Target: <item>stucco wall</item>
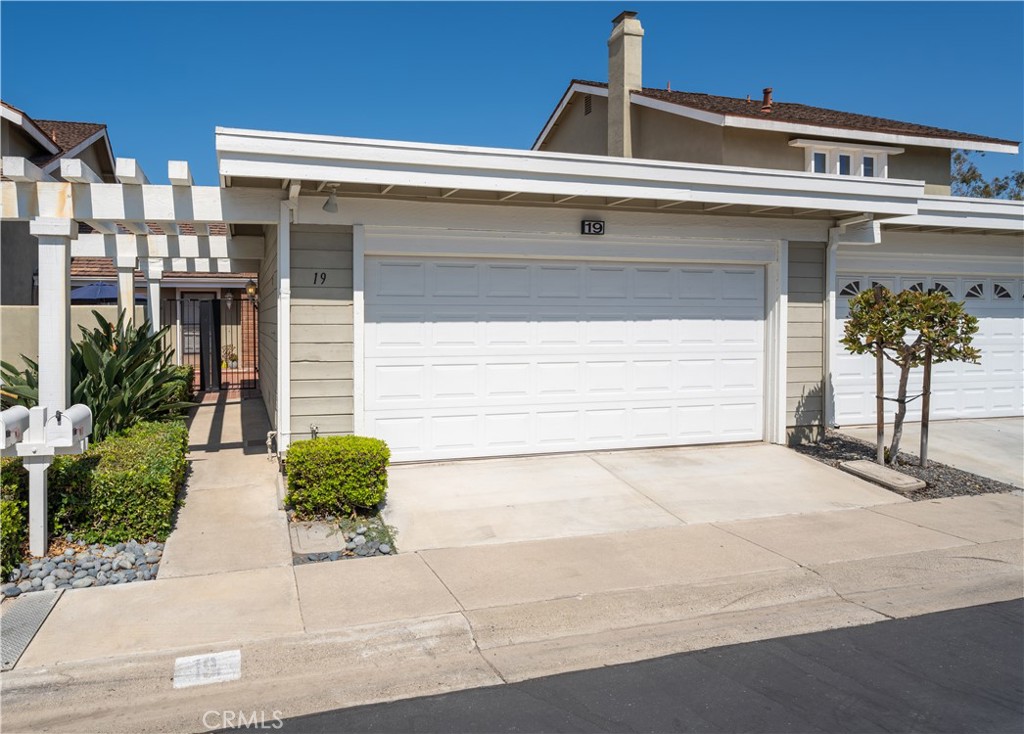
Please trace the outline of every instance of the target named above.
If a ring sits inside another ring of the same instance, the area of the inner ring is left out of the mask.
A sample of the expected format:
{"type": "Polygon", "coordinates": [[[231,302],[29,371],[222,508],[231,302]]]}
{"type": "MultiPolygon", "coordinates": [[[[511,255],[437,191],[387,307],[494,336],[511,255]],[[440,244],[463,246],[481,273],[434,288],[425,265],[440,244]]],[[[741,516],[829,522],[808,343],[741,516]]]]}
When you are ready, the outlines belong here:
{"type": "Polygon", "coordinates": [[[291,233],[291,438],[295,440],[311,437],[310,424],[315,425],[320,435],[353,433],[353,319],[352,308],[353,286],[352,227],[294,226],[291,233]]]}
{"type": "Polygon", "coordinates": [[[639,123],[633,127],[636,131],[634,152],[636,157],[655,160],[667,160],[713,164],[721,164],[723,160],[723,133],[722,128],[657,110],[634,106],[639,112],[639,123]]]}
{"type": "MultiPolygon", "coordinates": [[[[34,360],[38,360],[38,306],[0,306],[0,360],[8,362],[20,368],[24,366],[20,355],[24,354],[34,360]]],[[[69,327],[69,338],[77,342],[81,336],[79,325],[91,330],[97,326],[93,311],[97,311],[109,321],[115,321],[117,317],[117,305],[72,305],[69,327]]],[[[145,308],[137,305],[134,313],[138,324],[145,320],[145,308]]]]}
{"type": "Polygon", "coordinates": [[[950,195],[951,173],[950,165],[951,159],[951,150],[907,146],[903,153],[888,157],[889,178],[926,181],[925,194],[950,195]]]}
{"type": "Polygon", "coordinates": [[[30,234],[28,222],[7,221],[0,223],[0,304],[9,305],[30,305],[32,301],[32,277],[38,265],[38,247],[36,238],[30,234]]]}
{"type": "Polygon", "coordinates": [[[786,414],[787,438],[792,442],[817,440],[823,433],[824,345],[824,283],[825,243],[807,243],[791,242],[789,246],[787,342],[787,389],[786,414]]]}
{"type": "Polygon", "coordinates": [[[598,95],[591,95],[591,114],[585,114],[584,94],[575,94],[563,112],[561,120],[557,127],[550,133],[543,150],[571,153],[605,155],[607,148],[608,99],[598,95]]]}
{"type": "Polygon", "coordinates": [[[276,226],[265,226],[264,231],[265,243],[264,256],[260,266],[259,277],[258,345],[259,351],[259,376],[261,393],[272,428],[277,429],[278,425],[277,406],[277,390],[278,368],[277,354],[278,344],[278,305],[277,265],[278,253],[278,230],[276,226]]]}

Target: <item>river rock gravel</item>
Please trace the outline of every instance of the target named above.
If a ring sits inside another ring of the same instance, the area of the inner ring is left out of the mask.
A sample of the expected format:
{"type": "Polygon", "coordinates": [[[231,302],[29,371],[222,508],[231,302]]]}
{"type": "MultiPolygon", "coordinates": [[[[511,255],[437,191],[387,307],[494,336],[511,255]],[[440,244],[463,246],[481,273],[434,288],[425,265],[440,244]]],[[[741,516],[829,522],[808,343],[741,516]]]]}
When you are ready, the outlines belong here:
{"type": "Polygon", "coordinates": [[[69,536],[59,549],[44,557],[28,559],[10,572],[0,587],[0,597],[10,597],[41,590],[76,589],[140,582],[157,578],[164,548],[163,543],[151,542],[141,544],[133,540],[113,545],[79,543],[69,536]]]}
{"type": "MultiPolygon", "coordinates": [[[[918,467],[918,457],[900,451],[895,469],[902,473],[926,481],[926,488],[906,491],[892,490],[914,501],[991,493],[1021,492],[1022,491],[1008,484],[984,477],[930,460],[926,468],[918,467]]],[[[876,460],[876,448],[874,444],[850,437],[830,429],[823,440],[818,443],[796,445],[793,450],[837,468],[841,462],[861,459],[876,460]]]]}

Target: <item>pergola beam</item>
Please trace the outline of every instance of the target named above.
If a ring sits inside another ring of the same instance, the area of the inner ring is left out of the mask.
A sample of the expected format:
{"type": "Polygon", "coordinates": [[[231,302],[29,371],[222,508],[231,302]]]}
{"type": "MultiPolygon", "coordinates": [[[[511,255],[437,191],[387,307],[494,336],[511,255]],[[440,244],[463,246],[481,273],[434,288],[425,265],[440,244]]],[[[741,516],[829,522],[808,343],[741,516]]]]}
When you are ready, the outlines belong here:
{"type": "MultiPolygon", "coordinates": [[[[151,222],[168,222],[278,224],[277,213],[285,192],[275,189],[241,188],[222,189],[218,187],[108,184],[103,183],[29,182],[2,181],[3,220],[29,220],[37,217],[75,219],[79,221],[106,221],[124,224],[151,222]]],[[[88,167],[73,164],[66,167],[67,174],[77,181],[89,178],[88,167]]]]}
{"type": "Polygon", "coordinates": [[[113,257],[129,254],[142,258],[208,258],[261,259],[264,251],[264,239],[261,235],[243,236],[151,235],[147,236],[125,235],[79,234],[77,239],[72,242],[72,257],[113,257]]]}
{"type": "MultiPolygon", "coordinates": [[[[90,168],[81,159],[67,158],[63,158],[60,163],[61,177],[66,181],[81,184],[103,184],[103,179],[90,168]]],[[[52,216],[49,213],[42,216],[52,216]]]]}
{"type": "Polygon", "coordinates": [[[189,187],[193,186],[193,179],[191,174],[189,165],[187,161],[168,161],[168,178],[171,185],[179,187],[189,187]]]}
{"type": "Polygon", "coordinates": [[[2,174],[13,181],[22,182],[53,181],[53,178],[25,158],[4,156],[2,159],[2,174]]]}
{"type": "Polygon", "coordinates": [[[149,181],[142,169],[135,159],[129,158],[117,158],[115,164],[115,175],[119,182],[123,184],[129,184],[142,185],[149,184],[149,181]]]}

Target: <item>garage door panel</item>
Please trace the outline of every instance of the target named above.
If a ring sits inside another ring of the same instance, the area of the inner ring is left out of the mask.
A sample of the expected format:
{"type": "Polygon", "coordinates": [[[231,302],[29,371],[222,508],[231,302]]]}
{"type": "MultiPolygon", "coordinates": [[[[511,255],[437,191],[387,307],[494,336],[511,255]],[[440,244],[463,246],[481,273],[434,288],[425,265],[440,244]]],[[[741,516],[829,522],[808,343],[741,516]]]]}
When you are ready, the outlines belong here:
{"type": "Polygon", "coordinates": [[[416,261],[409,267],[385,267],[394,257],[367,261],[364,374],[366,431],[390,441],[396,461],[408,460],[761,439],[763,428],[763,269],[609,263],[416,261]]]}
{"type": "MultiPolygon", "coordinates": [[[[963,278],[921,275],[893,277],[839,275],[836,289],[841,289],[854,282],[866,287],[873,282],[884,282],[888,287],[905,288],[915,285],[921,288],[946,287],[954,298],[964,301],[966,310],[979,318],[979,330],[972,342],[982,353],[980,364],[949,362],[933,365],[932,377],[931,418],[938,419],[1017,416],[1024,414],[1024,322],[1019,296],[1023,281],[1009,279],[963,278]],[[995,297],[997,283],[1014,298],[995,297]],[[980,293],[980,297],[966,297],[970,292],[980,293]]],[[[833,368],[836,420],[839,425],[853,425],[873,422],[875,418],[874,390],[875,370],[873,357],[850,355],[838,342],[834,345],[833,368]]],[[[896,367],[887,361],[885,371],[886,395],[895,396],[899,374],[896,367]]],[[[923,370],[916,368],[911,373],[907,394],[912,396],[921,392],[923,370]]],[[[836,300],[840,331],[847,313],[847,296],[836,300]]],[[[908,406],[908,419],[919,420],[921,415],[921,402],[917,399],[908,406]]],[[[895,402],[886,402],[886,416],[890,421],[896,409],[895,402]]]]}

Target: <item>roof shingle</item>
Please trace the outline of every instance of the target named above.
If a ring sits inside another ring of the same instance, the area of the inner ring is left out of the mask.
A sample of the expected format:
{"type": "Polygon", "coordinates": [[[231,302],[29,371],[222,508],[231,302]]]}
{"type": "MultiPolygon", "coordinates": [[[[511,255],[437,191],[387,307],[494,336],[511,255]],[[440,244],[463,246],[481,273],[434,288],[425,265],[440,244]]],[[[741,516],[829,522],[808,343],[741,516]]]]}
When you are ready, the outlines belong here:
{"type": "MultiPolygon", "coordinates": [[[[745,99],[706,94],[645,87],[634,94],[716,114],[851,130],[987,143],[1018,145],[1019,142],[878,117],[845,112],[796,103],[773,101],[770,111],[762,111],[762,99],[745,99]]],[[[607,83],[574,79],[574,83],[607,88],[607,83]]]]}

